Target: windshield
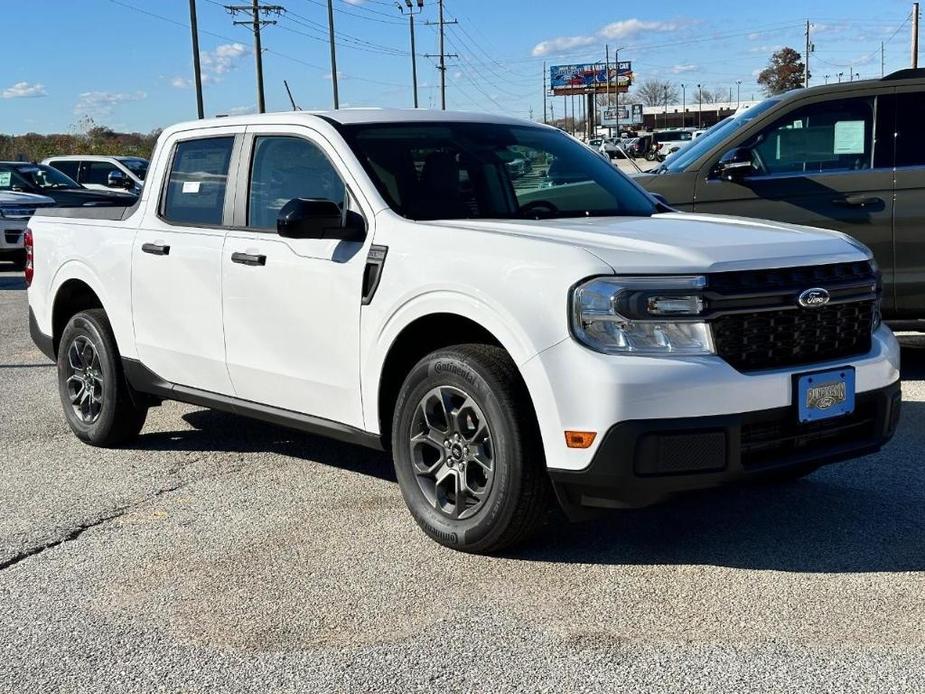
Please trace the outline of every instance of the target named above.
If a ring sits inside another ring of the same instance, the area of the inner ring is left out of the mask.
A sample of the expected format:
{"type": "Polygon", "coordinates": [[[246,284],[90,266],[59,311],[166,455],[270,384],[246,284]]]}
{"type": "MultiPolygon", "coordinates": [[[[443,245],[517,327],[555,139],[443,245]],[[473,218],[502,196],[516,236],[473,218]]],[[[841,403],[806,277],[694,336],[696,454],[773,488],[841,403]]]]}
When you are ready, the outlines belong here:
{"type": "Polygon", "coordinates": [[[144,180],[148,169],[149,163],[147,160],[140,158],[130,158],[126,157],[117,159],[136,176],[141,180],[144,180]]]}
{"type": "Polygon", "coordinates": [[[483,123],[445,123],[357,124],[342,126],[341,130],[385,200],[397,214],[413,220],[514,218],[535,219],[596,216],[649,216],[656,211],[651,199],[600,155],[561,132],[551,128],[483,123]]]}
{"type": "Polygon", "coordinates": [[[0,165],[0,190],[24,191],[62,189],[77,189],[81,186],[64,174],[49,166],[38,164],[30,164],[26,165],[0,165]]]}
{"type": "Polygon", "coordinates": [[[767,99],[716,125],[694,140],[690,144],[660,167],[659,172],[677,172],[682,171],[704,154],[760,115],[779,103],[780,97],[767,99]]]}

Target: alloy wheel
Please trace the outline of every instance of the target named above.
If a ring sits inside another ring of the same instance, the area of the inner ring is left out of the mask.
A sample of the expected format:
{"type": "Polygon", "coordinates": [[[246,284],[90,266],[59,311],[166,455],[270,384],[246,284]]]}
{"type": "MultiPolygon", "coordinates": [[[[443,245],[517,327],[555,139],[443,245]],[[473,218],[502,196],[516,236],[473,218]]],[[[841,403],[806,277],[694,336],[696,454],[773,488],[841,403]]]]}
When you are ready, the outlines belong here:
{"type": "Polygon", "coordinates": [[[103,387],[104,383],[98,351],[89,338],[79,334],[70,344],[67,351],[66,387],[71,406],[78,419],[84,424],[92,424],[99,418],[103,404],[103,387]]]}
{"type": "Polygon", "coordinates": [[[467,393],[453,386],[439,386],[428,391],[419,403],[412,418],[410,444],[412,465],[419,487],[432,506],[451,519],[462,520],[474,516],[487,500],[494,479],[495,459],[491,427],[482,409],[467,393]]]}

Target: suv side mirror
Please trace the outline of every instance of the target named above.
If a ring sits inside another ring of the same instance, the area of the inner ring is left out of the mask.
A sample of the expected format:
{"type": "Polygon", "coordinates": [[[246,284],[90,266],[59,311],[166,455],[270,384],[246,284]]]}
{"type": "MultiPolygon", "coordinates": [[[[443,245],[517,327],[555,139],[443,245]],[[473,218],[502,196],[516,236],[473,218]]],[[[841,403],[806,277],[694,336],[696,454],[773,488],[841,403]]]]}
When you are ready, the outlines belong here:
{"type": "Polygon", "coordinates": [[[751,149],[744,147],[738,147],[727,152],[714,166],[712,172],[712,177],[732,182],[737,182],[742,180],[753,171],[753,167],[751,149]]]}
{"type": "Polygon", "coordinates": [[[335,202],[324,199],[295,198],[286,203],[280,211],[277,220],[277,232],[281,237],[290,238],[338,239],[352,241],[360,241],[365,237],[366,227],[362,216],[355,212],[347,210],[346,215],[335,202]]]}
{"type": "Polygon", "coordinates": [[[109,172],[106,185],[110,188],[131,189],[134,187],[134,183],[127,175],[120,171],[116,170],[109,172]]]}

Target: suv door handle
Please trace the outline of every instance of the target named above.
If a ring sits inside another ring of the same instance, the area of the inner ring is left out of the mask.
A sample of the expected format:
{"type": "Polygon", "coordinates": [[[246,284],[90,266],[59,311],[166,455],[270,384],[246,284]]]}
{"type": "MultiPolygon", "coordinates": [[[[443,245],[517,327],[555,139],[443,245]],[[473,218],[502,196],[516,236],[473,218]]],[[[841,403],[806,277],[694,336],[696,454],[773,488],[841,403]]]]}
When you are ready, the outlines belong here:
{"type": "Polygon", "coordinates": [[[883,204],[883,199],[876,197],[871,197],[860,195],[855,195],[833,200],[833,203],[837,205],[851,207],[862,207],[879,205],[883,204]]]}
{"type": "Polygon", "coordinates": [[[266,266],[266,255],[257,255],[238,252],[234,252],[231,256],[232,262],[250,266],[266,266]]]}
{"type": "Polygon", "coordinates": [[[142,252],[154,255],[159,255],[161,256],[168,255],[170,251],[170,245],[165,245],[153,243],[144,243],[142,246],[142,252]]]}

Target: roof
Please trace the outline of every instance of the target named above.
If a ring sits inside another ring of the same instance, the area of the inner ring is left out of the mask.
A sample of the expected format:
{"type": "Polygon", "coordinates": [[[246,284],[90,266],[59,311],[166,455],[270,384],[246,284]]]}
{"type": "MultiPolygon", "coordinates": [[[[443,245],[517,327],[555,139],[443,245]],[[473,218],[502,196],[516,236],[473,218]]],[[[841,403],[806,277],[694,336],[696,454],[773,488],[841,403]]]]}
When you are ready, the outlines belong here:
{"type": "Polygon", "coordinates": [[[165,132],[188,130],[194,128],[245,125],[294,123],[300,121],[315,124],[321,119],[339,124],[410,123],[469,122],[515,125],[531,125],[542,127],[542,124],[527,120],[496,114],[462,111],[446,111],[426,109],[401,109],[351,108],[347,109],[320,111],[290,111],[212,118],[182,123],[169,127],[165,132]]]}

